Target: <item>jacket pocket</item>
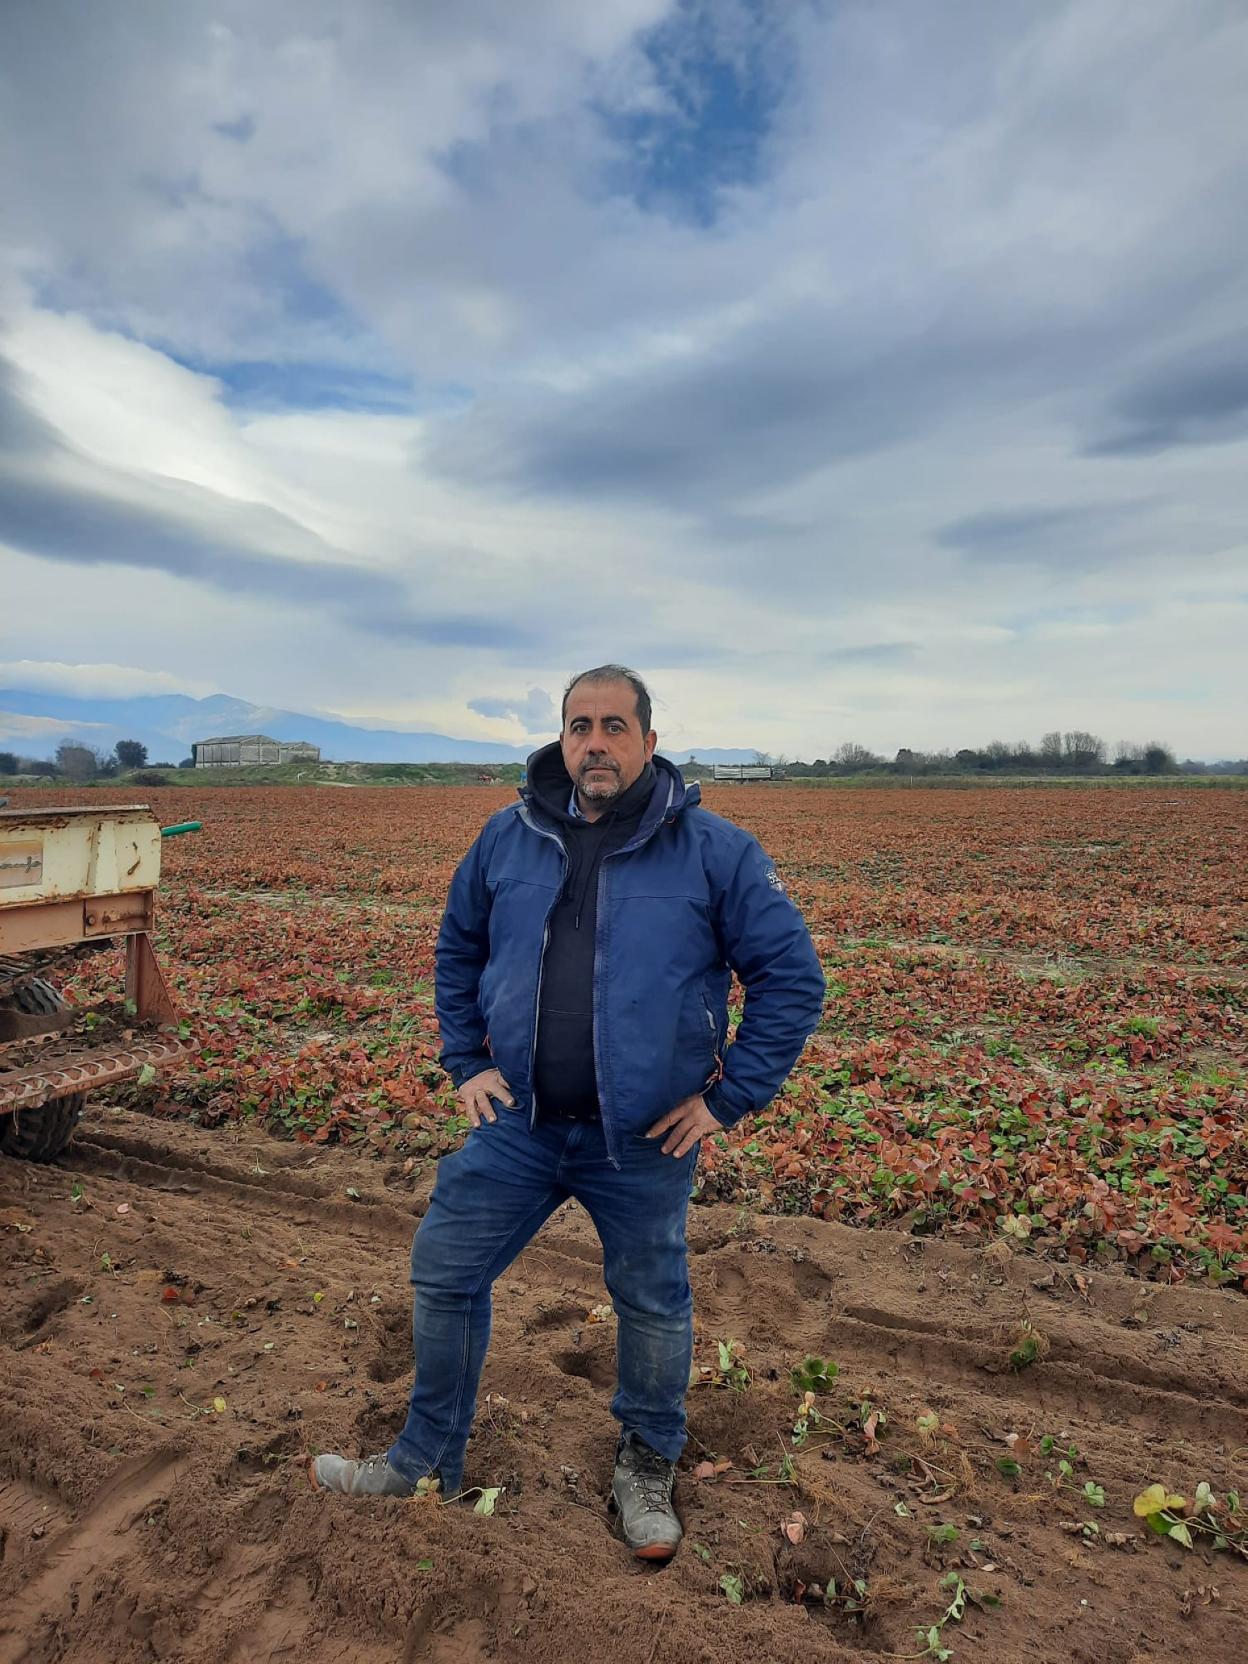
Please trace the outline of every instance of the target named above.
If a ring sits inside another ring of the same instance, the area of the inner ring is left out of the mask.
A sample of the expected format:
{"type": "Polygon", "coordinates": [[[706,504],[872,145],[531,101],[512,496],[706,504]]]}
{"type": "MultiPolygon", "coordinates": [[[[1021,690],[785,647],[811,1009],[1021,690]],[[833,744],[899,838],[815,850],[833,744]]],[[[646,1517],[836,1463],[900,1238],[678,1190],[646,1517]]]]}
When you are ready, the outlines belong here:
{"type": "Polygon", "coordinates": [[[700,1005],[706,1021],[710,1056],[710,1075],[707,1082],[708,1086],[719,1079],[722,1073],[722,1059],[718,1024],[709,998],[704,987],[699,987],[700,1005]]]}

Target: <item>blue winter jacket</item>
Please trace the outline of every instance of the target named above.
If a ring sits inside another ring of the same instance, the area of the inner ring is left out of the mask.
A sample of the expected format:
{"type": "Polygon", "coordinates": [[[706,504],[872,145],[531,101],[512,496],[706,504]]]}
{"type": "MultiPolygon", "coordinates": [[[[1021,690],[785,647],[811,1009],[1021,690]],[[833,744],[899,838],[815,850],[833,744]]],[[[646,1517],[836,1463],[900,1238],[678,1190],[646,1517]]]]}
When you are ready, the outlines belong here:
{"type": "MultiPolygon", "coordinates": [[[[710,1111],[726,1128],[766,1105],[779,1089],[820,1019],[826,983],[804,920],[784,890],[773,864],[752,835],[700,806],[700,790],[665,759],[656,756],[656,785],[633,838],[604,857],[599,871],[593,995],[596,1076],[607,1151],[617,1163],[624,1139],[640,1135],[682,1100],[702,1091],[710,1111]],[[733,1044],[727,1046],[727,997],[733,969],[745,987],[744,1013],[733,1044]]],[[[520,801],[491,816],[452,880],[436,951],[436,1007],[443,1043],[441,1062],[457,1086],[483,1070],[497,1066],[521,1111],[536,1121],[532,1073],[547,922],[564,883],[569,862],[558,830],[528,791],[520,801]]]]}

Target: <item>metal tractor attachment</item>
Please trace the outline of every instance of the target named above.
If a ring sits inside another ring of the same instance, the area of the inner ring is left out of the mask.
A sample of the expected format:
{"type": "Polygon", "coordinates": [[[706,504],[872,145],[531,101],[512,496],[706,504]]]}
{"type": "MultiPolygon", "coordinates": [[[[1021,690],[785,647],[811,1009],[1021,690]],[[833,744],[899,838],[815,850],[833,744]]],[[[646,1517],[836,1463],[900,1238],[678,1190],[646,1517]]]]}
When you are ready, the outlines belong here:
{"type": "Polygon", "coordinates": [[[0,1154],[50,1161],[64,1149],[82,1112],[87,1089],[123,1081],[181,1057],[192,1048],[178,1033],[179,1020],[151,943],[163,836],[201,829],[196,822],[163,829],[147,806],[93,806],[28,809],[0,808],[0,1154]],[[48,976],[66,973],[80,957],[103,950],[119,937],[126,938],[125,998],[92,1006],[69,1005],[48,976]]]}

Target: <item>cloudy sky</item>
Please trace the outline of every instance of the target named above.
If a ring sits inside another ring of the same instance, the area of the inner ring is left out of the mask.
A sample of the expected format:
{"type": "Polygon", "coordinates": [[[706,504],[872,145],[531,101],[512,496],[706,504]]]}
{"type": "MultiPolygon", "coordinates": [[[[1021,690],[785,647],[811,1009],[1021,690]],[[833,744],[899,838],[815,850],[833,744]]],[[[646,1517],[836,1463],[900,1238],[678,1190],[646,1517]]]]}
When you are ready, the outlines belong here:
{"type": "Polygon", "coordinates": [[[824,755],[848,737],[889,751],[1087,727],[1114,739],[1159,736],[1190,756],[1243,755],[1248,690],[1248,7],[1236,0],[578,0],[120,0],[5,0],[0,23],[0,679],[80,694],[183,690],[518,743],[551,730],[551,698],[573,668],[619,657],[651,677],[664,740],[824,755]]]}

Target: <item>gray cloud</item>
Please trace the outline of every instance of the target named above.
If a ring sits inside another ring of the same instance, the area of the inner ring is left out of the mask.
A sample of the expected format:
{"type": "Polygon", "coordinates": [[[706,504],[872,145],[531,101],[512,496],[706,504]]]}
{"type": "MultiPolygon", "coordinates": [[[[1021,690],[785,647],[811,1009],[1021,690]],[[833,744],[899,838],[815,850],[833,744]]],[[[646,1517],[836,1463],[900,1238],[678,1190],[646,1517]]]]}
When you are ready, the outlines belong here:
{"type": "Polygon", "coordinates": [[[469,709],[488,717],[504,717],[513,716],[519,719],[528,733],[543,733],[559,726],[558,711],[549,693],[542,688],[530,688],[525,695],[514,696],[482,697],[468,701],[469,709]]]}
{"type": "MultiPolygon", "coordinates": [[[[977,513],[941,527],[936,538],[942,546],[960,551],[976,562],[1010,565],[1024,564],[1064,568],[1094,565],[1135,548],[1143,505],[1133,503],[1044,506],[977,513]]],[[[1142,545],[1151,549],[1151,540],[1142,545]]]]}
{"type": "Polygon", "coordinates": [[[1087,449],[1091,456],[1151,455],[1174,447],[1225,443],[1248,437],[1248,355],[1241,340],[1210,361],[1182,362],[1122,392],[1113,402],[1107,433],[1087,449]]]}
{"type": "Polygon", "coordinates": [[[918,643],[906,641],[861,644],[833,649],[821,655],[824,661],[830,664],[869,664],[891,665],[900,664],[914,659],[919,653],[918,643]]]}
{"type": "Polygon", "coordinates": [[[236,502],[190,482],[113,475],[79,454],[24,401],[16,368],[0,356],[0,542],[55,562],[92,566],[121,565],[160,571],[226,592],[277,599],[298,610],[338,607],[357,628],[402,640],[479,648],[505,631],[526,646],[536,646],[538,634],[509,616],[421,610],[413,604],[410,586],[393,577],[352,564],[306,528],[264,504],[236,502]],[[304,548],[304,556],[266,552],[265,542],[272,548],[304,548]]]}
{"type": "Polygon", "coordinates": [[[990,322],[950,318],[943,334],[934,334],[913,317],[907,330],[868,307],[851,314],[821,305],[802,305],[747,327],[711,354],[668,362],[597,382],[584,392],[552,396],[531,388],[523,396],[484,402],[470,414],[446,420],[424,459],[456,479],[559,496],[637,500],[716,514],[744,494],[797,480],[830,463],[887,447],[933,426],[951,407],[1009,383],[1028,364],[1041,381],[1057,375],[1053,343],[1000,336],[990,322]]]}

